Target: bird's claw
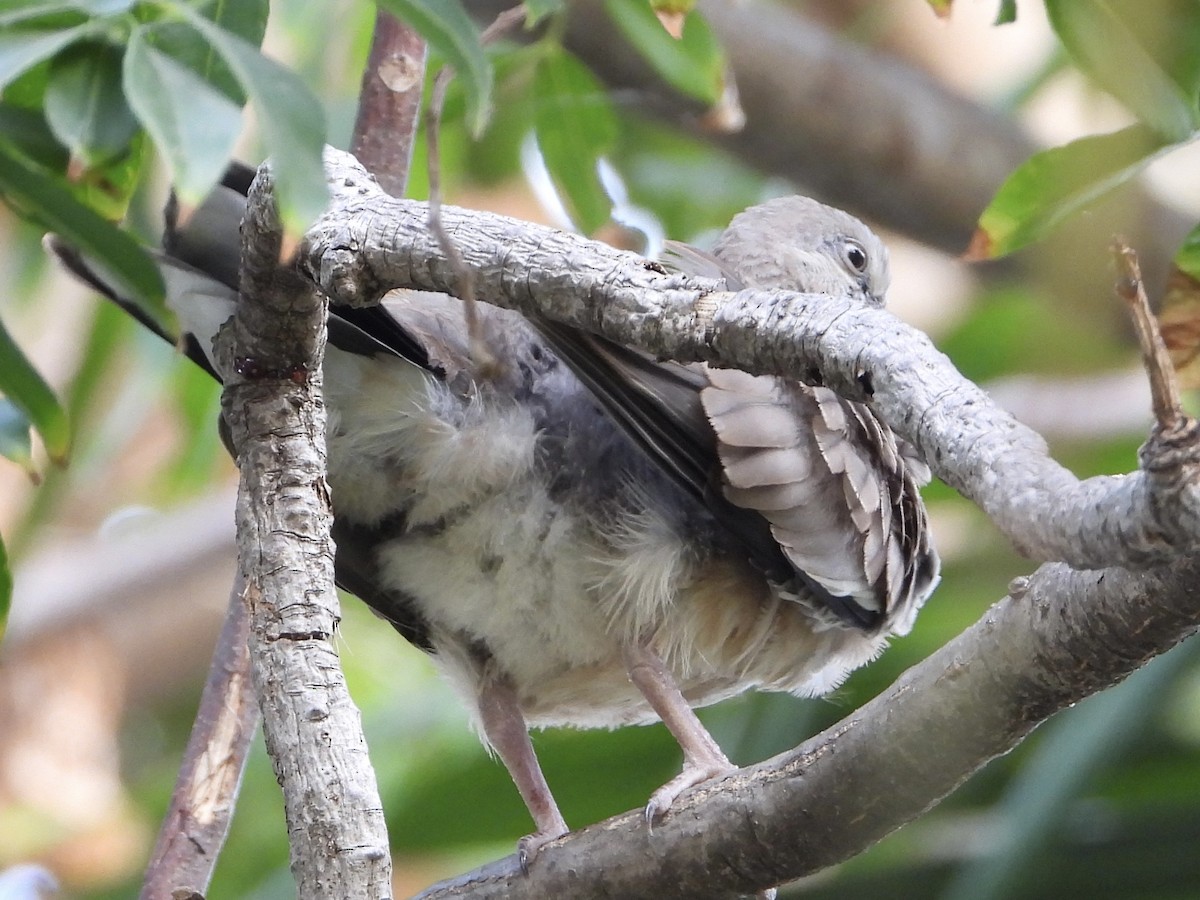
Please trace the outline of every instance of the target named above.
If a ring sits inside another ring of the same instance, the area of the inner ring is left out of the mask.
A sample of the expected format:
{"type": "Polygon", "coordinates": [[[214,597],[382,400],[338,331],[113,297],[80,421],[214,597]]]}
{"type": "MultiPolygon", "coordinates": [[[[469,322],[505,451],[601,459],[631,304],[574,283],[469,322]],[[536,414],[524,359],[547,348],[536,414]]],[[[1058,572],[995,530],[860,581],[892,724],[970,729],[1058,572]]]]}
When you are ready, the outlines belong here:
{"type": "Polygon", "coordinates": [[[568,829],[564,826],[561,830],[537,832],[523,837],[518,841],[517,848],[518,861],[523,874],[528,875],[529,866],[543,846],[568,833],[568,829]]]}
{"type": "Polygon", "coordinates": [[[645,817],[649,828],[661,822],[676,800],[682,793],[690,788],[735,771],[737,767],[722,758],[708,761],[702,764],[685,764],[683,771],[654,792],[651,796],[645,808],[645,817]]]}

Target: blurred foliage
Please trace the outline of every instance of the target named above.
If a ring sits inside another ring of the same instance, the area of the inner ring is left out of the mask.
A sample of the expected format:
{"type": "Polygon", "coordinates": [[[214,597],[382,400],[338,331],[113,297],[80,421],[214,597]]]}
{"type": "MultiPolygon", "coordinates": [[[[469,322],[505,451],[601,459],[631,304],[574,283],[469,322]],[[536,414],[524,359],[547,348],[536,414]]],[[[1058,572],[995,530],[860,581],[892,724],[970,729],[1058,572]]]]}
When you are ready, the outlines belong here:
{"type": "Polygon", "coordinates": [[[1160,155],[1200,138],[1200,4],[1187,0],[1044,0],[1050,22],[1068,55],[1085,75],[1120,101],[1139,123],[1109,134],[1087,136],[1066,145],[1037,152],[1011,175],[982,214],[968,254],[976,260],[1002,257],[1038,239],[1106,193],[1133,178],[1160,155]]]}
{"type": "MultiPolygon", "coordinates": [[[[267,3],[87,3],[19,0],[0,13],[0,190],[12,210],[38,224],[4,222],[10,293],[2,298],[4,319],[54,326],[53,297],[31,302],[43,275],[36,239],[42,228],[57,229],[124,277],[130,292],[152,299],[159,290],[137,242],[107,220],[153,221],[160,167],[190,196],[202,196],[243,134],[242,102],[251,102],[258,141],[248,153],[276,156],[293,228],[314,216],[324,189],[316,166],[326,118],[335,137],[347,131],[372,15],[368,4],[347,3],[336,33],[324,28],[327,9],[291,0],[275,3],[272,54],[290,58],[291,70],[258,53],[267,3]]],[[[792,889],[798,896],[1174,898],[1200,895],[1194,844],[1200,829],[1200,674],[1192,647],[1184,645],[1121,686],[1058,717],[1011,754],[990,764],[937,809],[853,860],[792,889]]],[[[669,237],[701,241],[747,204],[784,190],[706,140],[632,114],[559,44],[561,2],[538,0],[527,11],[545,27],[528,43],[503,41],[483,51],[458,1],[390,0],[383,4],[421,24],[433,42],[432,67],[446,61],[460,72],[447,99],[442,156],[444,187],[452,200],[482,188],[521,197],[522,151],[533,134],[568,213],[584,231],[604,226],[613,203],[595,165],[603,156],[621,177],[631,205],[654,216],[669,237]]],[[[30,385],[37,370],[1,356],[0,449],[26,468],[66,448],[62,413],[73,425],[71,469],[50,468],[6,543],[18,561],[68,521],[96,525],[77,510],[157,421],[167,418],[173,438],[151,467],[104,502],[157,506],[197,496],[230,471],[212,425],[219,403],[215,386],[110,305],[96,303],[80,326],[53,395],[30,385]]],[[[387,811],[400,895],[503,853],[529,828],[527,815],[502,766],[487,755],[471,732],[463,709],[424,658],[348,597],[341,636],[346,677],[361,708],[387,811]]],[[[1128,178],[1154,154],[1192,138],[1197,120],[1198,4],[1166,0],[1101,2],[1047,2],[1061,42],[1043,71],[1055,72],[1069,60],[1128,106],[1140,125],[1041,153],[1015,174],[983,219],[992,254],[1041,235],[1111,183],[1128,178]]],[[[843,717],[979,617],[1029,565],[996,538],[982,513],[936,483],[927,493],[940,536],[952,545],[941,586],[911,633],[824,701],[770,695],[744,696],[702,712],[704,720],[737,763],[781,752],[843,717]]],[[[1103,330],[1016,285],[992,286],[939,344],[968,376],[983,380],[1016,373],[1081,376],[1129,367],[1135,355],[1103,330]]],[[[641,804],[679,765],[679,750],[661,726],[605,732],[547,731],[534,740],[568,822],[579,826],[641,804]]],[[[254,899],[293,896],[279,792],[261,746],[250,761],[229,843],[211,894],[254,899]]],[[[195,702],[191,691],[127,711],[121,743],[126,800],[138,822],[152,830],[167,801],[195,702]]],[[[689,19],[678,47],[636,3],[607,4],[666,80],[695,97],[714,99],[722,88],[723,58],[700,21],[689,19]]],[[[1133,468],[1137,436],[1056,447],[1056,454],[1082,475],[1133,468]]],[[[116,882],[78,881],[69,888],[75,897],[128,897],[136,891],[140,858],[116,882]]],[[[423,140],[416,149],[410,195],[428,195],[423,140]]],[[[0,555],[0,621],[5,609],[8,573],[0,555]]],[[[937,735],[930,735],[929,765],[937,765],[937,735]]],[[[1046,81],[1037,79],[1020,98],[1036,95],[1046,81]]]]}

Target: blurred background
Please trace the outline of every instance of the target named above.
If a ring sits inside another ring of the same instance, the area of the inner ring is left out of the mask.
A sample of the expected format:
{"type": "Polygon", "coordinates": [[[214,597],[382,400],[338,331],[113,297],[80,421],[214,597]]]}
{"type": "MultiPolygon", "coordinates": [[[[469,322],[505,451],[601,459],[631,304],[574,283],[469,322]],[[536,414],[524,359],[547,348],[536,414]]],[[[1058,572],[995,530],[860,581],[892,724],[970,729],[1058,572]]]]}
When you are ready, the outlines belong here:
{"type": "MultiPolygon", "coordinates": [[[[989,196],[1031,150],[1126,125],[1133,117],[1068,63],[1039,2],[1022,2],[1016,23],[993,27],[995,1],[958,0],[949,19],[937,19],[923,0],[812,0],[784,6],[746,3],[704,7],[738,74],[748,121],[744,137],[728,137],[651,85],[590,25],[568,28],[563,39],[595,72],[613,118],[604,156],[616,219],[599,236],[641,251],[664,236],[703,243],[740,208],[782,192],[808,192],[858,213],[885,234],[893,259],[892,310],[928,333],[963,372],[1050,440],[1055,456],[1081,476],[1130,471],[1150,423],[1148,394],[1106,259],[1109,237],[1122,231],[1144,254],[1152,286],[1161,294],[1169,259],[1200,210],[1200,156],[1187,147],[1153,164],[1139,182],[1071,219],[1052,237],[1002,263],[968,264],[958,259],[989,196]],[[745,56],[782,52],[757,34],[763,27],[810,60],[821,48],[825,81],[791,84],[829,117],[799,136],[782,97],[764,105],[745,56]],[[910,97],[884,168],[863,156],[873,138],[838,135],[838,122],[880,118],[877,82],[910,97]]],[[[160,341],[48,265],[38,229],[0,210],[0,317],[67,406],[75,434],[69,467],[44,466],[40,486],[17,467],[0,463],[0,525],[15,574],[14,602],[0,659],[0,867],[39,861],[60,880],[62,897],[102,898],[134,895],[174,778],[234,571],[232,510],[237,475],[216,438],[217,387],[160,341]]],[[[851,861],[789,888],[787,895],[827,898],[1200,897],[1200,668],[1195,647],[1185,643],[1123,684],[1052,719],[1012,754],[991,764],[935,810],[851,861]]],[[[348,596],[338,644],[351,690],[361,709],[387,812],[399,897],[510,851],[531,824],[503,767],[488,757],[468,726],[465,713],[422,655],[348,596]]],[[[749,764],[784,750],[840,719],[979,617],[1015,577],[1031,571],[974,507],[937,482],[926,491],[945,576],[911,632],[829,698],[816,701],[773,695],[739,697],[702,714],[734,762],[749,764]]],[[[567,227],[528,137],[539,114],[523,49],[499,46],[493,123],[479,141],[469,140],[453,88],[442,141],[447,202],[567,227]]],[[[606,732],[546,731],[534,741],[568,823],[578,827],[639,805],[679,767],[678,747],[661,726],[606,732]]],[[[294,68],[322,99],[334,145],[347,146],[374,13],[369,2],[272,3],[265,49],[294,68]]],[[[294,896],[279,792],[259,741],[247,771],[237,814],[211,895],[252,899],[294,896]]],[[[152,240],[167,186],[162,167],[140,187],[130,216],[135,228],[152,240]]],[[[256,163],[262,156],[251,111],[239,156],[256,163]]],[[[422,143],[408,194],[427,195],[422,143]]],[[[929,735],[930,765],[937,765],[938,735],[929,735]]]]}

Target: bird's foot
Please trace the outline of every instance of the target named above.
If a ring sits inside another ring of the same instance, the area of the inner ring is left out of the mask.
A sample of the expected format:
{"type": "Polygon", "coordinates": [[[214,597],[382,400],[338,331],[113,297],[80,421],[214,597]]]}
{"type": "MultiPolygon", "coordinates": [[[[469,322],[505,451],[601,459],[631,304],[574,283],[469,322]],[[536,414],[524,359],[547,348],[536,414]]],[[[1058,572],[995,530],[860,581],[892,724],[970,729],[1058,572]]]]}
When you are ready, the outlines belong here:
{"type": "Polygon", "coordinates": [[[727,774],[738,769],[718,750],[716,754],[700,760],[686,762],[681,773],[658,789],[653,793],[645,809],[645,816],[649,826],[660,823],[677,798],[687,789],[727,774]]]}
{"type": "Polygon", "coordinates": [[[564,823],[560,828],[544,831],[539,831],[521,838],[518,842],[517,847],[518,862],[524,874],[528,874],[529,866],[543,846],[568,833],[568,829],[564,823]]]}

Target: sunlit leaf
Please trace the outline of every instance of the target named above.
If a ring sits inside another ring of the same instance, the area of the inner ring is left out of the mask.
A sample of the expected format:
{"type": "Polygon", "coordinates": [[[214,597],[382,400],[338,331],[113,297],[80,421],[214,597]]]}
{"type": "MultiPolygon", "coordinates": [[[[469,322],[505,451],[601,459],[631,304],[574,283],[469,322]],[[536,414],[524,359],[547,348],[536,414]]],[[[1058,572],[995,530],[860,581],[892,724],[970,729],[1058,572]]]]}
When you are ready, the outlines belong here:
{"type": "Polygon", "coordinates": [[[688,15],[680,39],[668,33],[645,0],[606,0],[605,8],[624,36],[667,82],[679,90],[710,105],[716,103],[723,91],[724,59],[721,49],[703,17],[695,13],[688,15]]]}
{"type": "Polygon", "coordinates": [[[126,151],[138,125],[125,99],[121,84],[121,51],[113,45],[99,41],[87,40],[77,42],[60,53],[52,61],[44,101],[46,119],[58,140],[69,149],[72,155],[89,167],[116,158],[126,151]]]}
{"type": "Polygon", "coordinates": [[[88,34],[92,29],[91,25],[83,24],[71,28],[44,31],[20,30],[0,33],[0,89],[4,88],[18,76],[39,63],[52,57],[64,48],[88,34]]]}
{"type": "Polygon", "coordinates": [[[1145,10],[1106,2],[1081,2],[1077,0],[1045,0],[1046,9],[1054,30],[1078,66],[1099,84],[1120,100],[1141,120],[1167,140],[1180,141],[1192,133],[1200,122],[1194,96],[1189,96],[1162,66],[1153,47],[1146,48],[1123,15],[1145,16],[1145,10]]]}
{"type": "Polygon", "coordinates": [[[1200,226],[1196,226],[1189,234],[1175,256],[1163,303],[1158,315],[1161,334],[1169,352],[1181,386],[1190,389],[1200,388],[1200,226]]]}
{"type": "Polygon", "coordinates": [[[189,23],[210,42],[252,101],[268,152],[272,160],[277,199],[282,220],[289,234],[299,234],[319,216],[328,203],[328,191],[325,181],[322,157],[325,140],[325,123],[320,104],[296,74],[260,53],[256,47],[198,15],[185,5],[179,5],[189,23]]]}
{"type": "Polygon", "coordinates": [[[493,74],[491,64],[482,49],[478,30],[459,0],[377,0],[377,4],[418,31],[425,39],[455,70],[457,77],[464,80],[467,100],[467,124],[472,135],[477,136],[482,132],[490,116],[491,95],[493,74]]]}
{"type": "Polygon", "coordinates": [[[534,84],[536,101],[535,128],[539,148],[551,177],[564,200],[574,222],[583,233],[592,233],[609,219],[612,204],[597,175],[597,161],[616,140],[617,125],[605,91],[586,67],[565,51],[548,52],[538,63],[534,84]]]}
{"type": "Polygon", "coordinates": [[[1129,179],[1162,153],[1174,146],[1144,126],[1132,126],[1117,132],[1082,138],[1066,145],[1036,153],[1011,174],[980,217],[977,229],[965,258],[977,260],[1001,257],[1041,237],[1067,217],[1129,179]]]}
{"type": "Polygon", "coordinates": [[[185,204],[199,204],[220,180],[242,127],[241,107],[186,67],[150,44],[143,28],[133,32],[125,57],[125,92],[134,110],[168,163],[174,184],[185,204]]]}
{"type": "Polygon", "coordinates": [[[119,288],[133,298],[152,303],[163,295],[163,284],[157,268],[141,246],[131,237],[82,204],[52,178],[0,143],[0,194],[10,206],[61,236],[104,267],[119,288]]]}
{"type": "Polygon", "coordinates": [[[0,454],[23,469],[32,477],[36,477],[37,473],[32,454],[32,446],[29,420],[16,405],[6,398],[0,397],[0,454]]]}
{"type": "Polygon", "coordinates": [[[70,442],[70,431],[66,415],[53,392],[0,323],[0,391],[29,421],[41,436],[52,459],[60,463],[65,462],[70,442]]]}

